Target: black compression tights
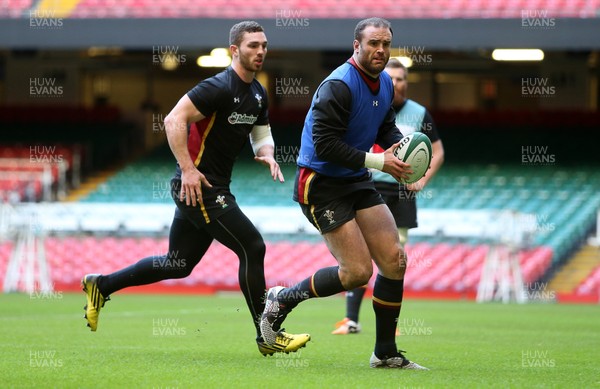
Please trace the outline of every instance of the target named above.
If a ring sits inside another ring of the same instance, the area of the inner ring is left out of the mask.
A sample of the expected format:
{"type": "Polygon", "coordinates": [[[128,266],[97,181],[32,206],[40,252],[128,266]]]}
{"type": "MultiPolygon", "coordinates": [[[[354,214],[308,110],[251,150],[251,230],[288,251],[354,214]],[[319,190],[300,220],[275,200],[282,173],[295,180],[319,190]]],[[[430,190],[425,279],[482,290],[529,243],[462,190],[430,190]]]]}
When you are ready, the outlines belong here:
{"type": "Polygon", "coordinates": [[[217,219],[199,229],[186,219],[174,218],[170,231],[168,253],[164,255],[147,257],[130,266],[110,274],[100,277],[98,286],[102,294],[106,296],[127,287],[154,283],[162,280],[187,277],[202,258],[210,246],[211,242],[215,239],[236,253],[240,261],[238,274],[240,287],[244,295],[255,325],[258,336],[260,334],[258,325],[264,306],[265,283],[264,268],[265,244],[260,234],[251,222],[242,212],[239,208],[234,208],[217,219]]]}

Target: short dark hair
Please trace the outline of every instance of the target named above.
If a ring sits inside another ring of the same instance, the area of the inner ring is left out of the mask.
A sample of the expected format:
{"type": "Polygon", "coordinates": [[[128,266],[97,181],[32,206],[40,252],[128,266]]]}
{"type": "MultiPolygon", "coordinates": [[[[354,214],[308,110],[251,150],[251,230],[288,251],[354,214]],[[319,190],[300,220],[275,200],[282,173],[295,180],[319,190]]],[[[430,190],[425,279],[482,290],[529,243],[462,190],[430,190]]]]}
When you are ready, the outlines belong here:
{"type": "Polygon", "coordinates": [[[264,30],[262,26],[258,23],[254,21],[243,21],[236,24],[231,28],[229,38],[229,44],[238,46],[242,43],[244,33],[263,32],[264,30]]]}
{"type": "Polygon", "coordinates": [[[399,68],[404,70],[406,76],[408,74],[408,70],[407,68],[401,61],[394,57],[391,57],[386,65],[386,68],[399,68]]]}
{"type": "Polygon", "coordinates": [[[372,17],[359,21],[355,28],[354,33],[354,39],[360,42],[362,37],[362,32],[366,27],[371,26],[379,28],[383,27],[388,28],[393,37],[393,32],[391,24],[388,20],[378,17],[372,17]]]}

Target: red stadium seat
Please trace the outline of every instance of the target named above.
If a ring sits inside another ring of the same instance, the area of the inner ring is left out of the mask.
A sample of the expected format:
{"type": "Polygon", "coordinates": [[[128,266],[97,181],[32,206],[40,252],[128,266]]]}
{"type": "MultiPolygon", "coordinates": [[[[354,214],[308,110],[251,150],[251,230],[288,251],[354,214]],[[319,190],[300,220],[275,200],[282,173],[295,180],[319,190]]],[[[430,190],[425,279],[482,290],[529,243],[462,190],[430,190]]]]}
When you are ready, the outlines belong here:
{"type": "Polygon", "coordinates": [[[400,18],[521,18],[521,10],[544,10],[552,17],[595,17],[600,1],[596,0],[576,0],[572,1],[552,0],[494,0],[490,1],[478,0],[390,1],[380,1],[376,4],[355,0],[348,1],[328,0],[316,1],[312,0],[282,1],[226,1],[216,0],[205,4],[201,7],[193,6],[183,0],[167,1],[130,0],[119,2],[108,0],[84,0],[79,3],[71,16],[81,18],[102,18],[111,17],[122,18],[135,17],[140,18],[157,17],[162,18],[199,17],[241,19],[254,18],[276,18],[276,12],[284,10],[293,10],[298,17],[309,18],[360,18],[367,14],[377,13],[391,19],[400,18]]]}
{"type": "MultiPolygon", "coordinates": [[[[91,272],[109,273],[149,256],[166,254],[168,249],[168,238],[64,237],[47,237],[45,245],[46,253],[53,281],[68,284],[76,289],[81,275],[91,272]]],[[[409,262],[405,283],[406,291],[469,292],[476,292],[488,247],[484,244],[479,246],[418,243],[407,247],[409,262]]],[[[301,280],[320,268],[337,264],[324,243],[292,242],[267,242],[265,266],[267,284],[271,286],[276,284],[291,285],[301,280]]],[[[194,269],[191,275],[185,279],[170,280],[165,284],[193,286],[209,285],[228,289],[237,288],[239,262],[236,255],[218,242],[214,242],[202,260],[202,264],[194,269]]],[[[552,261],[552,250],[542,247],[520,253],[524,282],[533,282],[545,273],[552,261]]],[[[600,267],[578,287],[579,294],[598,290],[600,283],[600,267]]],[[[0,271],[5,270],[12,248],[12,243],[2,243],[0,247],[0,271]]],[[[377,271],[370,282],[372,286],[377,271]]]]}

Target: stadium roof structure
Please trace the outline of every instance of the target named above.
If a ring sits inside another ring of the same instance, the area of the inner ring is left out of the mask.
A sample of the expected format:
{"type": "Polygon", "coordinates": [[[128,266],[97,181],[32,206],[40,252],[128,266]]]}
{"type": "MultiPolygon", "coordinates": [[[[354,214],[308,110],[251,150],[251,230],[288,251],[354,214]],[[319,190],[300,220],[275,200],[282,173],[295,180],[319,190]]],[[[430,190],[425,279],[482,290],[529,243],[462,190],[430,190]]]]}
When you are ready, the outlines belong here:
{"type": "MultiPolygon", "coordinates": [[[[0,24],[0,48],[11,49],[79,49],[93,46],[118,47],[129,49],[145,49],[160,45],[176,45],[183,48],[207,48],[227,46],[228,29],[238,20],[230,19],[78,19],[74,18],[45,20],[20,18],[2,20],[0,24]]],[[[551,20],[552,26],[523,26],[523,19],[390,19],[394,29],[394,44],[423,46],[431,50],[469,50],[483,48],[538,48],[548,50],[591,50],[600,48],[600,19],[584,19],[566,18],[551,20]]],[[[303,28],[280,25],[277,19],[255,19],[265,27],[271,48],[286,50],[336,50],[351,47],[353,31],[358,19],[309,19],[303,28]]]]}

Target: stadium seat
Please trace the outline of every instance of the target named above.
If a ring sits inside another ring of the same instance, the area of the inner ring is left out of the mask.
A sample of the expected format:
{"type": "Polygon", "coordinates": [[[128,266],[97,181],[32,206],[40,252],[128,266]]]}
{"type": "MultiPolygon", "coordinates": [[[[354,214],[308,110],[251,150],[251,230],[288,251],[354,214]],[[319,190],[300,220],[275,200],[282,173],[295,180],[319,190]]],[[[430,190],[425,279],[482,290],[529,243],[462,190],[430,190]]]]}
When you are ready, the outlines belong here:
{"type": "MultiPolygon", "coordinates": [[[[48,237],[45,241],[45,249],[52,280],[76,288],[82,274],[92,272],[109,273],[147,257],[166,254],[168,249],[168,238],[66,237],[48,237]]],[[[415,243],[407,246],[409,261],[404,287],[409,291],[460,292],[475,292],[489,246],[484,245],[415,243]]],[[[268,285],[282,284],[291,285],[303,279],[322,267],[333,266],[337,263],[324,243],[278,241],[268,243],[265,261],[265,272],[268,285]]],[[[188,278],[165,281],[168,285],[198,286],[205,285],[229,289],[237,287],[239,261],[234,253],[219,243],[214,242],[200,263],[188,278]]],[[[534,282],[542,276],[552,263],[552,251],[548,248],[538,248],[520,253],[524,282],[534,282]]],[[[0,271],[5,271],[12,248],[12,243],[2,243],[0,247],[0,271]]],[[[584,292],[598,287],[600,280],[600,270],[598,269],[578,289],[584,292]]],[[[375,271],[370,283],[372,287],[377,272],[375,271]]]]}
{"type": "MultiPolygon", "coordinates": [[[[359,18],[374,12],[384,15],[389,19],[404,18],[522,18],[522,10],[545,10],[551,17],[595,17],[599,4],[598,0],[585,1],[581,0],[567,1],[541,0],[506,1],[496,0],[490,1],[476,0],[468,1],[462,0],[408,1],[379,1],[375,8],[373,4],[354,0],[344,2],[333,0],[315,1],[303,0],[250,2],[237,0],[229,2],[218,0],[206,3],[201,7],[193,7],[183,0],[153,2],[146,0],[130,0],[119,2],[108,0],[84,0],[78,3],[71,16],[79,18],[94,18],[105,17],[128,18],[132,17],[145,18],[207,17],[212,18],[273,18],[277,11],[284,9],[297,11],[299,17],[322,18],[359,18]]],[[[31,2],[12,0],[9,14],[13,17],[18,16],[31,2]]]]}
{"type": "MultiPolygon", "coordinates": [[[[524,278],[527,282],[534,282],[565,258],[586,235],[595,223],[595,216],[600,204],[600,173],[593,167],[572,168],[532,169],[516,166],[454,166],[450,164],[442,168],[426,189],[432,196],[417,197],[419,209],[460,209],[467,210],[512,208],[535,216],[537,230],[530,248],[522,253],[522,266],[524,278]]],[[[476,290],[488,247],[485,242],[471,241],[444,241],[444,237],[427,237],[411,241],[407,248],[409,256],[409,271],[407,275],[407,290],[434,290],[439,291],[476,290]]],[[[80,272],[103,270],[109,272],[147,256],[166,252],[168,245],[166,239],[112,238],[95,238],[47,238],[46,246],[54,277],[72,280],[73,268],[80,272]]],[[[172,203],[168,191],[168,183],[174,171],[173,159],[162,155],[148,155],[121,170],[88,196],[83,202],[172,203]]],[[[265,265],[268,283],[281,282],[291,283],[321,267],[334,265],[335,261],[323,243],[284,241],[268,242],[265,265]]],[[[292,201],[294,166],[283,166],[287,181],[283,184],[275,184],[262,166],[251,161],[240,160],[234,170],[232,189],[242,207],[254,205],[287,205],[297,207],[292,201]]],[[[198,267],[185,283],[209,283],[213,285],[225,284],[229,287],[237,283],[237,258],[229,250],[215,243],[209,250],[203,265],[198,267]]],[[[587,290],[597,284],[587,281],[579,287],[587,290]]],[[[8,154],[17,155],[20,151],[8,148],[8,154]]],[[[0,257],[0,270],[8,260],[0,257]]],[[[0,188],[10,184],[0,180],[0,188]]],[[[185,281],[174,280],[175,286],[185,281]]],[[[0,254],[5,255],[0,246],[0,254]]]]}

